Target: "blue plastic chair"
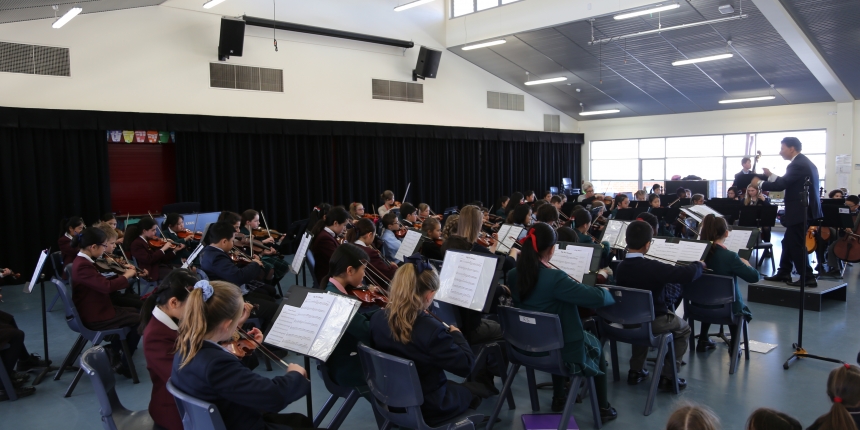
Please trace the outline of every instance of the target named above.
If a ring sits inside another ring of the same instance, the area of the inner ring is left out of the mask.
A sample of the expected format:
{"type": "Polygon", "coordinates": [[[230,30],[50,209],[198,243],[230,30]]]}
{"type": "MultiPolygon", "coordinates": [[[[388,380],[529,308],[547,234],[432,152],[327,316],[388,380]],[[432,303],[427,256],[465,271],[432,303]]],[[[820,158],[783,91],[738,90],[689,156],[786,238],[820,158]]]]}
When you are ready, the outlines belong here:
{"type": "Polygon", "coordinates": [[[102,346],[95,346],[84,352],[81,358],[81,367],[89,376],[100,407],[101,421],[105,430],[146,430],[153,429],[155,425],[147,409],[136,411],[131,411],[124,407],[118,398],[115,388],[115,378],[107,355],[102,346]]]}
{"type": "Polygon", "coordinates": [[[183,424],[184,430],[226,430],[226,427],[221,416],[218,408],[215,404],[203,401],[193,397],[183,392],[174,386],[170,380],[168,380],[166,386],[169,392],[174,396],[183,424]]]}
{"type": "MultiPolygon", "coordinates": [[[[529,393],[533,411],[540,411],[534,370],[571,378],[571,383],[566,404],[557,430],[566,430],[576,399],[576,394],[584,378],[588,383],[592,413],[596,428],[600,429],[602,425],[594,381],[594,377],[586,377],[579,374],[572,374],[562,358],[562,350],[564,346],[564,338],[558,315],[538,312],[509,307],[499,307],[499,321],[502,327],[511,366],[502,390],[502,395],[509,393],[516,374],[521,366],[526,366],[529,393]]],[[[486,429],[491,430],[500,412],[503,400],[500,395],[486,429]]]]}
{"type": "Polygon", "coordinates": [[[652,323],[655,318],[651,291],[614,286],[604,285],[600,287],[608,288],[616,303],[609,306],[597,308],[598,322],[603,343],[610,342],[614,381],[620,381],[620,376],[617,349],[617,342],[627,343],[632,345],[658,348],[657,356],[654,371],[644,412],[645,417],[650,415],[661,375],[664,361],[668,352],[672,363],[674,388],[673,392],[677,395],[680,391],[677,382],[677,367],[672,332],[655,335],[652,332],[652,323]]]}
{"type": "Polygon", "coordinates": [[[329,376],[329,370],[325,362],[317,359],[317,370],[326,388],[331,394],[313,420],[314,428],[318,428],[339,398],[344,398],[344,402],[338,410],[326,428],[329,430],[337,430],[341,425],[361,395],[356,388],[348,388],[337,385],[329,376]]]}
{"type": "Polygon", "coordinates": [[[482,422],[484,416],[480,414],[471,415],[467,412],[437,427],[430,427],[425,422],[420,407],[424,401],[421,384],[413,361],[404,359],[377,351],[363,344],[359,344],[359,355],[367,382],[374,400],[373,407],[386,421],[379,430],[390,430],[394,425],[417,430],[446,430],[475,429],[477,425],[482,422]]]}
{"type": "MultiPolygon", "coordinates": [[[[61,251],[54,251],[49,256],[55,274],[55,278],[61,281],[65,285],[67,289],[70,288],[71,283],[70,274],[66,277],[69,279],[63,279],[62,274],[64,269],[61,251]]],[[[60,298],[59,294],[55,294],[47,308],[48,312],[52,312],[54,307],[60,298]]]]}
{"type": "MultiPolygon", "coordinates": [[[[158,284],[156,281],[149,281],[142,278],[143,277],[136,277],[136,282],[138,286],[138,295],[142,296],[146,294],[151,288],[153,289],[157,288],[158,284]]],[[[131,258],[132,265],[138,268],[140,267],[135,257],[131,258]]]]}
{"type": "MultiPolygon", "coordinates": [[[[7,372],[4,365],[0,362],[0,386],[2,386],[6,393],[10,401],[14,401],[18,399],[15,388],[12,382],[11,377],[7,372]]],[[[5,350],[11,348],[8,344],[0,348],[0,351],[5,350]]]]}
{"type": "MultiPolygon", "coordinates": [[[[743,336],[745,348],[745,359],[749,360],[748,324],[745,318],[732,314],[732,303],[736,300],[734,284],[734,278],[729,276],[709,275],[704,275],[690,284],[683,285],[684,313],[693,333],[695,333],[695,321],[714,324],[736,325],[738,327],[737,336],[730,341],[730,375],[735,373],[739,363],[738,354],[740,346],[740,335],[743,336]]],[[[690,351],[694,350],[696,336],[690,335],[690,351]]]]}
{"type": "MultiPolygon", "coordinates": [[[[116,335],[120,338],[124,355],[127,359],[134,384],[140,383],[126,340],[127,334],[137,327],[125,327],[101,331],[96,331],[86,328],[82,322],[74,304],[68,295],[62,282],[55,279],[53,280],[65,309],[67,326],[73,331],[80,334],[68,353],[53,380],[59,380],[67,367],[72,365],[76,359],[82,352],[88,341],[94,346],[98,346],[107,336],[116,335]]],[[[84,369],[80,368],[63,397],[70,397],[75,387],[83,374],[84,369]]]]}
{"type": "Polygon", "coordinates": [[[197,276],[202,280],[210,281],[208,276],[203,270],[198,267],[196,271],[197,276]]]}
{"type": "Polygon", "coordinates": [[[324,289],[325,287],[320,285],[320,281],[316,278],[315,271],[315,258],[311,250],[307,249],[305,258],[305,262],[307,265],[312,277],[313,284],[312,288],[324,289]]]}

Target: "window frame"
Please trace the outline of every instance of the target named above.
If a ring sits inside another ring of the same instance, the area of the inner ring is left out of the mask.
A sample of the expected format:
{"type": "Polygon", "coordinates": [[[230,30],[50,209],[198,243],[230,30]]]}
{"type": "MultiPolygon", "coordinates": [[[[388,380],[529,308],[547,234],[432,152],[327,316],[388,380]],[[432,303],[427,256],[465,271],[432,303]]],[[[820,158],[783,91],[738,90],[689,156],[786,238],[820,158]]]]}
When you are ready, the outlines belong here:
{"type": "MultiPolygon", "coordinates": [[[[449,3],[450,11],[449,15],[449,19],[454,19],[464,17],[469,15],[494,9],[500,7],[506,6],[522,2],[523,0],[514,0],[508,3],[502,3],[503,0],[496,0],[497,4],[496,5],[482,10],[478,10],[477,6],[478,0],[472,0],[473,6],[473,11],[458,16],[454,16],[454,4],[456,0],[450,0],[449,3]]],[[[463,1],[465,0],[458,0],[463,1]]]]}

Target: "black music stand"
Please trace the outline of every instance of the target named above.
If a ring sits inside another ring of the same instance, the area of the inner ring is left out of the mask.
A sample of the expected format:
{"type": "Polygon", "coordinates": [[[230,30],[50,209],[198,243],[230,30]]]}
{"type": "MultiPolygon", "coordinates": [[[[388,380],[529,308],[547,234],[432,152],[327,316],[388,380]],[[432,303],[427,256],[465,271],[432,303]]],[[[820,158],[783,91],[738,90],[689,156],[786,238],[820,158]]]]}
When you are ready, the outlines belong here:
{"type": "Polygon", "coordinates": [[[724,217],[729,225],[733,225],[735,221],[739,218],[739,214],[740,210],[743,206],[743,202],[737,200],[725,198],[714,198],[708,200],[707,205],[716,211],[724,215],[724,217]]]}
{"type": "Polygon", "coordinates": [[[625,209],[617,209],[616,215],[613,219],[628,221],[632,221],[636,219],[642,212],[647,212],[648,208],[646,207],[641,207],[631,208],[633,207],[625,209]]]}
{"type": "MultiPolygon", "coordinates": [[[[848,208],[844,206],[839,206],[831,204],[821,206],[823,217],[819,222],[819,226],[822,227],[841,229],[846,228],[854,229],[854,224],[852,216],[848,208]]],[[[839,274],[844,276],[844,270],[848,267],[840,261],[842,267],[839,274]]],[[[838,199],[827,199],[830,200],[840,200],[838,199]]],[[[819,262],[823,266],[823,262],[819,262]]]]}
{"type": "MultiPolygon", "coordinates": [[[[43,337],[44,360],[49,363],[48,331],[47,330],[47,314],[45,290],[45,284],[44,263],[50,256],[50,247],[42,252],[46,254],[46,257],[41,267],[37,267],[37,269],[41,269],[38,277],[40,286],[42,327],[43,337]]],[[[34,380],[32,384],[33,386],[38,385],[49,372],[60,369],[59,367],[48,365],[44,367],[34,380]]],[[[29,293],[32,292],[32,285],[25,288],[25,292],[29,293]]]]}
{"type": "MultiPolygon", "coordinates": [[[[749,227],[756,227],[760,229],[764,227],[771,227],[775,226],[778,207],[777,205],[761,206],[743,206],[740,210],[738,221],[738,226],[749,227]]],[[[771,248],[767,248],[762,255],[762,259],[766,257],[769,252],[770,258],[775,258],[771,248]]]]}

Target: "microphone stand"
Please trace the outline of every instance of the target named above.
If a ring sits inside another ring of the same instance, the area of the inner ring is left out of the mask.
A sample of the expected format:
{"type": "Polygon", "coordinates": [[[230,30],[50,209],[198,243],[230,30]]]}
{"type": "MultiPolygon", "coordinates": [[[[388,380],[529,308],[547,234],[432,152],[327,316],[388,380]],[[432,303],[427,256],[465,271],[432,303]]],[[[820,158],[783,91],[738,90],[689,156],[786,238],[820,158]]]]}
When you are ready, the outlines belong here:
{"type": "MultiPolygon", "coordinates": [[[[807,272],[806,267],[796,267],[800,274],[799,316],[798,341],[792,344],[794,351],[790,357],[783,363],[783,368],[787,370],[793,362],[802,358],[807,358],[836,363],[845,364],[842,360],[809,354],[802,346],[805,298],[805,285],[807,277],[807,272]]],[[[810,177],[807,175],[800,195],[801,205],[803,209],[803,228],[807,228],[808,216],[810,177]]]]}

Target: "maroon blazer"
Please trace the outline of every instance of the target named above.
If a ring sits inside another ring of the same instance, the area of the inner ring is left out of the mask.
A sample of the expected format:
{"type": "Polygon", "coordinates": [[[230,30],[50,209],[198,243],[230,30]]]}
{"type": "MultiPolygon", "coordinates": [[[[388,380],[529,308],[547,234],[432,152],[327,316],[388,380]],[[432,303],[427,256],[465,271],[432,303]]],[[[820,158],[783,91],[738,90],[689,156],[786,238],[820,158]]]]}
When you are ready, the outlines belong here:
{"type": "Polygon", "coordinates": [[[387,281],[381,279],[369,270],[365,271],[367,277],[370,278],[375,285],[387,288],[393,278],[397,268],[392,266],[384,261],[381,257],[379,251],[373,248],[357,244],[355,245],[364,250],[369,255],[369,263],[372,267],[373,271],[378,273],[386,277],[387,281]]]}
{"type": "Polygon", "coordinates": [[[140,269],[147,270],[151,279],[155,281],[159,281],[159,272],[158,267],[161,263],[166,264],[176,256],[172,250],[164,252],[159,249],[153,250],[147,242],[141,237],[137,237],[132,242],[130,246],[131,257],[135,258],[140,269]]]}
{"type": "Polygon", "coordinates": [[[95,323],[110,320],[116,317],[116,312],[109,296],[110,292],[123,290],[129,286],[128,280],[123,276],[114,276],[109,279],[102,275],[91,261],[78,255],[73,262],[72,277],[72,297],[79,314],[84,323],[95,323]]]}
{"type": "Polygon", "coordinates": [[[338,243],[332,235],[327,230],[321,230],[314,239],[310,248],[313,254],[315,261],[314,273],[320,285],[314,287],[324,289],[328,282],[329,274],[329,264],[332,256],[338,245],[338,243]]]}
{"type": "Polygon", "coordinates": [[[149,408],[149,412],[156,424],[169,430],[183,430],[183,425],[173,396],[166,388],[166,383],[171,376],[174,358],[174,350],[178,333],[153,316],[149,321],[143,333],[143,346],[147,369],[150,375],[153,386],[149,408]]]}
{"type": "MultiPolygon", "coordinates": [[[[63,258],[63,265],[72,264],[76,257],[78,252],[80,251],[79,247],[72,247],[72,241],[65,234],[60,236],[58,240],[59,249],[63,258]]],[[[61,266],[61,276],[65,279],[66,275],[61,266]]]]}

